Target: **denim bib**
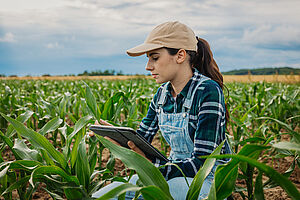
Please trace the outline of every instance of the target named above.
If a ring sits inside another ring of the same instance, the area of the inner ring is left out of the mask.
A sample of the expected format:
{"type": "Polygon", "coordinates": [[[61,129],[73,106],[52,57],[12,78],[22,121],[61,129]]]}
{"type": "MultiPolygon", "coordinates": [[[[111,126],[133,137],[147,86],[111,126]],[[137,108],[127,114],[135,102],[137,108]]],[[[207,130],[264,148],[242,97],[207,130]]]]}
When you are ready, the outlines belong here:
{"type": "MultiPolygon", "coordinates": [[[[167,85],[169,84],[165,84],[163,88],[159,99],[158,100],[158,107],[159,105],[158,114],[158,124],[161,132],[163,136],[170,146],[171,150],[169,160],[183,160],[192,157],[192,153],[194,148],[194,143],[190,136],[188,131],[189,115],[193,100],[198,87],[203,82],[211,79],[202,75],[197,85],[193,91],[189,90],[186,98],[183,105],[183,111],[180,113],[165,113],[162,107],[166,101],[167,85]]],[[[193,89],[193,84],[189,87],[193,89]]]]}

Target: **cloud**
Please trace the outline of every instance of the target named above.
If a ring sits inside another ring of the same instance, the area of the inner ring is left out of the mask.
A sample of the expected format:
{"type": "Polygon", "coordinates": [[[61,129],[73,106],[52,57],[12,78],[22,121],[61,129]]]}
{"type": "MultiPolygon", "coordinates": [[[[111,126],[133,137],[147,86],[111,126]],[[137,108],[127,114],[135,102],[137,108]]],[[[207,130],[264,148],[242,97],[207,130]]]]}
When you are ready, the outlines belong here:
{"type": "Polygon", "coordinates": [[[49,49],[55,49],[62,48],[64,47],[57,42],[54,43],[49,43],[45,46],[49,49]]]}
{"type": "Polygon", "coordinates": [[[252,30],[247,28],[244,32],[242,39],[245,43],[263,48],[279,49],[292,50],[300,50],[300,29],[297,27],[291,26],[281,25],[274,27],[270,25],[262,25],[252,30]]]}
{"type": "Polygon", "coordinates": [[[0,37],[0,42],[5,42],[12,43],[16,42],[14,34],[13,34],[9,32],[7,33],[2,37],[0,37]]]}

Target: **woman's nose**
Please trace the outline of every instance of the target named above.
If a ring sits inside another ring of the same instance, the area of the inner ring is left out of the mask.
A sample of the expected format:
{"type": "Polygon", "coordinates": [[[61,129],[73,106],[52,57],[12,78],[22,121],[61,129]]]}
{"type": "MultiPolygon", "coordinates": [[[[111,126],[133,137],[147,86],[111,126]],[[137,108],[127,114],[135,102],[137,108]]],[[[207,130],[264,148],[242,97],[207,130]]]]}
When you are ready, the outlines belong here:
{"type": "Polygon", "coordinates": [[[146,70],[150,71],[154,69],[153,68],[152,64],[148,61],[146,66],[146,70]]]}

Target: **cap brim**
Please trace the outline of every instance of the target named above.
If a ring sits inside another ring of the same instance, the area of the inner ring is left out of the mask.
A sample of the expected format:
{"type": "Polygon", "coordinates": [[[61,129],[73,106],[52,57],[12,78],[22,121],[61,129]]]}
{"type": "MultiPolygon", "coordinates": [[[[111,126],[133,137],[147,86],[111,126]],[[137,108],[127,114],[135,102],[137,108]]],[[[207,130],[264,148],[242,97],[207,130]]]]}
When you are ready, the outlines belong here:
{"type": "Polygon", "coordinates": [[[155,44],[144,43],[142,44],[137,46],[126,51],[129,56],[138,56],[142,55],[147,52],[153,50],[158,49],[163,47],[163,45],[155,44]]]}

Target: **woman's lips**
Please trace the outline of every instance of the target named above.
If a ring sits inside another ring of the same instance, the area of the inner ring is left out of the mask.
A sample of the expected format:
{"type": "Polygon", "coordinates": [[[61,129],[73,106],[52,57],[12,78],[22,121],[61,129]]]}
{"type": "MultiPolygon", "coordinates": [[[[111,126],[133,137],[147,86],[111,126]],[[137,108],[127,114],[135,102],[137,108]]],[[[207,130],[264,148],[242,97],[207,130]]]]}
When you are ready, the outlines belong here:
{"type": "Polygon", "coordinates": [[[156,79],[158,75],[159,74],[152,74],[152,77],[156,79]]]}

